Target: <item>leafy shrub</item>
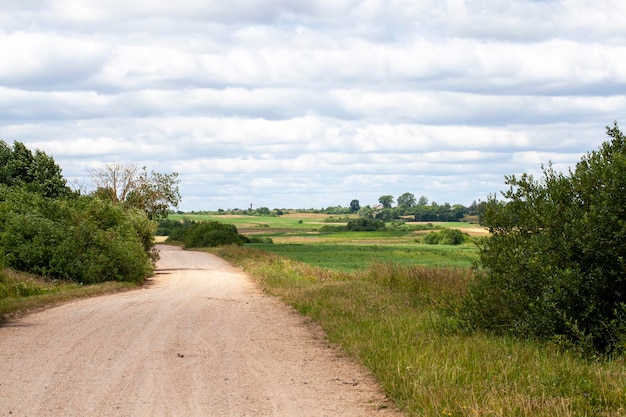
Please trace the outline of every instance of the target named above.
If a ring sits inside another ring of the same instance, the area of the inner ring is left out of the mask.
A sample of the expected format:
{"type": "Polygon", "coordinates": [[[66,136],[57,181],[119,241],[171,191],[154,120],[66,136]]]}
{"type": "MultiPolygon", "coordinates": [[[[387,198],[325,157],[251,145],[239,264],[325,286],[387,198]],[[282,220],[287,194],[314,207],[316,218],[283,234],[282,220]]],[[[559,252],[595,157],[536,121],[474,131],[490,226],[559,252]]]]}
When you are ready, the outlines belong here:
{"type": "Polygon", "coordinates": [[[230,224],[226,224],[214,221],[207,221],[205,222],[199,222],[191,223],[189,227],[185,227],[180,238],[186,248],[213,247],[232,244],[241,245],[247,242],[247,238],[239,234],[235,226],[230,224]]]}
{"type": "Polygon", "coordinates": [[[88,196],[73,196],[53,199],[29,192],[19,187],[0,186],[0,246],[4,252],[4,261],[8,267],[53,278],[65,279],[85,283],[93,283],[113,280],[139,282],[151,275],[157,254],[154,250],[154,224],[142,213],[116,206],[109,202],[88,196]]]}
{"type": "Polygon", "coordinates": [[[385,230],[385,224],[384,220],[379,219],[365,218],[360,218],[358,219],[353,219],[349,221],[346,226],[346,230],[351,231],[368,231],[385,230]]]}
{"type": "Polygon", "coordinates": [[[427,244],[440,245],[460,245],[469,241],[471,237],[466,233],[464,233],[457,229],[444,229],[439,232],[430,232],[423,238],[423,242],[427,244]]]}
{"type": "Polygon", "coordinates": [[[158,222],[158,226],[155,234],[158,236],[170,236],[173,230],[180,229],[184,228],[183,222],[176,220],[167,219],[163,219],[158,222]]]}
{"type": "Polygon", "coordinates": [[[471,326],[519,335],[571,341],[587,352],[612,352],[624,342],[624,326],[618,325],[623,318],[626,299],[626,182],[626,139],[616,126],[606,129],[611,140],[602,144],[599,150],[587,154],[567,176],[554,171],[551,166],[543,167],[543,177],[538,182],[528,175],[506,177],[510,189],[503,193],[504,202],[491,197],[484,207],[483,218],[492,235],[480,242],[480,270],[464,302],[462,317],[471,326]]]}
{"type": "Polygon", "coordinates": [[[247,241],[246,243],[268,244],[273,244],[273,240],[269,237],[265,237],[251,236],[252,237],[247,237],[247,241]]]}

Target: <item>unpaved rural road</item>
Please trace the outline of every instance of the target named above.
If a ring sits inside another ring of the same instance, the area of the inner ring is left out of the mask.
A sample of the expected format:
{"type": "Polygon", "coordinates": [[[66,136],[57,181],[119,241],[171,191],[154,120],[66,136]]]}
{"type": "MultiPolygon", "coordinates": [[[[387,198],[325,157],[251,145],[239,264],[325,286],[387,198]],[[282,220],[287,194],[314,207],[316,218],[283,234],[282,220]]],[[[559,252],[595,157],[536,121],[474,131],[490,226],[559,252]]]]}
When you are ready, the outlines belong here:
{"type": "Polygon", "coordinates": [[[215,256],[161,245],[161,258],[154,281],[144,289],[69,303],[5,323],[0,329],[0,416],[64,416],[293,416],[399,416],[392,408],[380,407],[388,403],[368,374],[330,348],[319,331],[279,301],[262,293],[245,273],[215,256]]]}

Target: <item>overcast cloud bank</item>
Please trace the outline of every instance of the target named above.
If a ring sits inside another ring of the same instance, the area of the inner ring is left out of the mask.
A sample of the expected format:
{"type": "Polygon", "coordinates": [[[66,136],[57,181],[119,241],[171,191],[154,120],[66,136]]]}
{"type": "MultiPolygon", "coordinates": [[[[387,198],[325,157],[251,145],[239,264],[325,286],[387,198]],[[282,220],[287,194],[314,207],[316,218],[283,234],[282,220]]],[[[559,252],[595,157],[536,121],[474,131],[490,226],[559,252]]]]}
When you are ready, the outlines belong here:
{"type": "Polygon", "coordinates": [[[0,47],[5,57],[0,63],[0,139],[10,142],[17,140],[53,155],[67,178],[88,184],[87,169],[108,162],[134,162],[162,172],[180,172],[183,211],[238,207],[303,208],[345,205],[356,198],[364,205],[377,203],[379,195],[409,192],[439,202],[468,204],[504,189],[504,175],[539,171],[540,164],[552,161],[557,169],[565,170],[606,139],[603,127],[626,118],[626,3],[618,1],[563,1],[425,0],[213,1],[181,0],[174,2],[103,0],[0,0],[0,47]]]}

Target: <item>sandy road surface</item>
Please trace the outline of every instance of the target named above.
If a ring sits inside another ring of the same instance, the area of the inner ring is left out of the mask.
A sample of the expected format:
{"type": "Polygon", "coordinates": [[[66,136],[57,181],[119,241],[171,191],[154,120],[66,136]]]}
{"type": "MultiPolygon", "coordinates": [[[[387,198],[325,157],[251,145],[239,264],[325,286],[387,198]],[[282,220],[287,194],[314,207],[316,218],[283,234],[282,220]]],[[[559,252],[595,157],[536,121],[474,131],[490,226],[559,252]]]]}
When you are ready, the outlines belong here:
{"type": "Polygon", "coordinates": [[[243,272],[215,256],[162,246],[158,273],[151,285],[144,289],[70,303],[6,323],[0,330],[0,416],[294,416],[382,416],[399,415],[390,409],[379,409],[385,400],[367,374],[326,346],[323,338],[299,316],[274,298],[264,295],[243,272]]]}

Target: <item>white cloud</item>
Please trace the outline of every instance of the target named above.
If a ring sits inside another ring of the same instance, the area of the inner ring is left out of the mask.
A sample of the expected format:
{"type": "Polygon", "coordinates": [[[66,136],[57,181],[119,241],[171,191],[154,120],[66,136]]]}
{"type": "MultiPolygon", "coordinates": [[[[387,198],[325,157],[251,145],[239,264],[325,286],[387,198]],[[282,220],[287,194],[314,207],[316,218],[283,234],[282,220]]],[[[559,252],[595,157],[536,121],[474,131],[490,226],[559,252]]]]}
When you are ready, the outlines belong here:
{"type": "Polygon", "coordinates": [[[0,16],[0,45],[5,57],[0,64],[0,138],[8,142],[19,140],[50,153],[62,166],[66,176],[85,180],[87,168],[104,162],[125,161],[180,173],[184,209],[213,209],[239,206],[310,207],[344,204],[357,197],[363,205],[376,203],[379,195],[411,192],[439,202],[470,203],[502,188],[504,175],[538,171],[540,164],[552,160],[558,169],[566,169],[604,140],[604,126],[625,119],[626,68],[621,61],[626,52],[626,4],[612,0],[570,0],[501,2],[493,0],[354,0],[298,2],[278,0],[220,2],[193,0],[175,2],[79,0],[4,1],[0,16]]]}

